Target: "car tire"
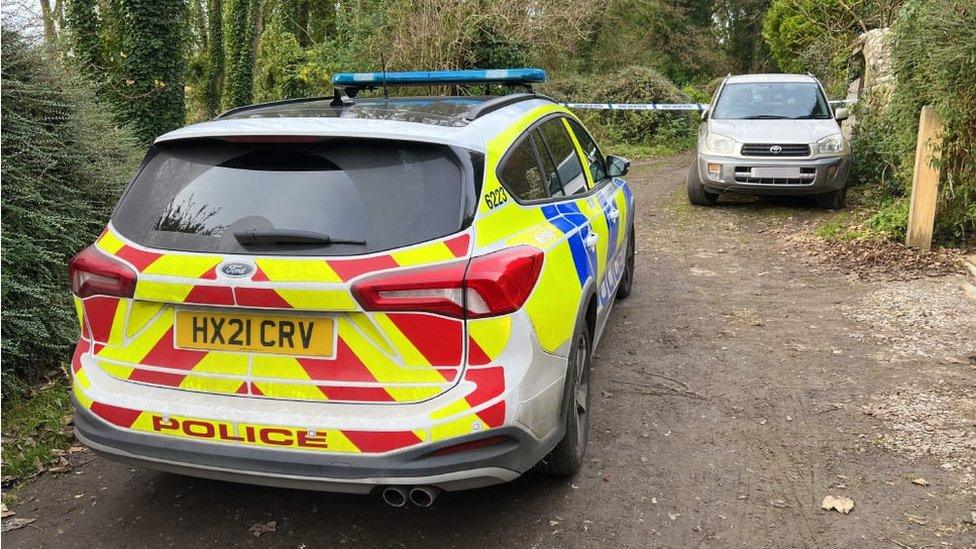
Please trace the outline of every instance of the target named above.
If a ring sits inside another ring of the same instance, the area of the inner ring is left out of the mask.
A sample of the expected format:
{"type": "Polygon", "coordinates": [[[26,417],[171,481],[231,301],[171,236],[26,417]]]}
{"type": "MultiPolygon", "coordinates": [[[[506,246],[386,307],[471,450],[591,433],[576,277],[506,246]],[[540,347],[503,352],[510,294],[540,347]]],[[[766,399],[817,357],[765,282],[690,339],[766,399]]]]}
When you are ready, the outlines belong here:
{"type": "Polygon", "coordinates": [[[574,343],[570,353],[567,374],[572,376],[569,381],[569,395],[564,417],[565,433],[562,439],[538,465],[537,470],[543,473],[560,476],[570,476],[576,473],[582,464],[588,436],[590,397],[590,352],[592,341],[585,321],[574,337],[574,343]]]}
{"type": "Polygon", "coordinates": [[[705,206],[711,206],[716,204],[718,199],[718,194],[707,192],[702,184],[697,165],[697,160],[690,167],[687,179],[687,191],[689,202],[694,205],[705,206]]]}
{"type": "Polygon", "coordinates": [[[634,279],[635,263],[635,228],[631,227],[626,253],[625,265],[625,269],[618,287],[616,295],[616,299],[625,299],[630,295],[632,288],[634,279]]]}
{"type": "Polygon", "coordinates": [[[846,186],[838,190],[817,196],[816,199],[817,206],[820,208],[837,210],[845,208],[846,202],[847,187],[846,186]]]}

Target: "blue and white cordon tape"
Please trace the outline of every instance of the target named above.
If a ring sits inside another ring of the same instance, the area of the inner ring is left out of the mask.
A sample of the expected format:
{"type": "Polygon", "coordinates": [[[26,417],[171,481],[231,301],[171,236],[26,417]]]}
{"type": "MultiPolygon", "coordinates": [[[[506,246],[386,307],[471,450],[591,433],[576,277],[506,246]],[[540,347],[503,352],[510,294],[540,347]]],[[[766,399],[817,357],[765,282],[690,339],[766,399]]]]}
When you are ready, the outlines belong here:
{"type": "Polygon", "coordinates": [[[699,103],[670,104],[660,103],[562,103],[563,106],[572,109],[607,110],[642,110],[665,111],[701,111],[706,109],[710,105],[699,103]]]}

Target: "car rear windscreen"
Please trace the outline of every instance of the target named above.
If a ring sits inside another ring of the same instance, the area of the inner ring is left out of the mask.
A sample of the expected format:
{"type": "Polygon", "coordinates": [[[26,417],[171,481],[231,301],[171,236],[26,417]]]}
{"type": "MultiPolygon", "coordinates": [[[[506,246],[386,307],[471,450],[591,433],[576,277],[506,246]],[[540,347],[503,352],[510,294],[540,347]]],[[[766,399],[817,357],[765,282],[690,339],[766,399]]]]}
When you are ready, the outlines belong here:
{"type": "Polygon", "coordinates": [[[113,215],[113,225],[123,236],[148,247],[186,251],[299,255],[352,255],[381,251],[415,244],[458,232],[469,217],[466,192],[472,180],[471,158],[462,150],[446,146],[400,141],[370,140],[334,140],[311,143],[262,143],[215,140],[189,140],[155,145],[113,215]],[[279,242],[241,245],[234,233],[271,230],[290,232],[308,232],[357,243],[341,244],[279,242]]]}
{"type": "Polygon", "coordinates": [[[770,83],[730,83],[724,86],[711,115],[715,119],[831,119],[829,106],[818,85],[813,82],[772,82],[770,83]]]}

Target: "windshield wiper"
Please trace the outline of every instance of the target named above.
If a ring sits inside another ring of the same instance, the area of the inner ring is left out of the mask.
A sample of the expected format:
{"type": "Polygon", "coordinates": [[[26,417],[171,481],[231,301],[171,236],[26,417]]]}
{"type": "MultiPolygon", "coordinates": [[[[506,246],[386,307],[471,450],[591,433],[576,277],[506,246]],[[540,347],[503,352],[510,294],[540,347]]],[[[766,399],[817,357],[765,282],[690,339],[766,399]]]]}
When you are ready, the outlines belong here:
{"type": "Polygon", "coordinates": [[[778,115],[760,114],[762,115],[757,115],[747,116],[742,119],[789,119],[790,117],[778,115]]]}
{"type": "Polygon", "coordinates": [[[239,243],[243,245],[272,244],[296,244],[319,245],[344,244],[355,245],[366,245],[365,240],[337,239],[321,232],[289,229],[250,229],[241,231],[235,231],[234,236],[239,243]]]}

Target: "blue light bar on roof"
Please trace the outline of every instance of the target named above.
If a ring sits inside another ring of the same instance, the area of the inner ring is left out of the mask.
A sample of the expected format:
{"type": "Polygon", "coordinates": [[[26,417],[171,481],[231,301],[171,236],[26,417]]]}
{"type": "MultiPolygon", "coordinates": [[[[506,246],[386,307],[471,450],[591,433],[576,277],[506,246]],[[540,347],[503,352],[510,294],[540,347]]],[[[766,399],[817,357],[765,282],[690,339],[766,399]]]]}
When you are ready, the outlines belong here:
{"type": "Polygon", "coordinates": [[[472,84],[489,83],[520,85],[545,82],[547,78],[546,70],[535,68],[522,68],[518,69],[458,70],[386,72],[384,77],[384,72],[352,73],[335,73],[332,78],[333,85],[340,87],[372,87],[386,84],[391,86],[472,84]]]}

